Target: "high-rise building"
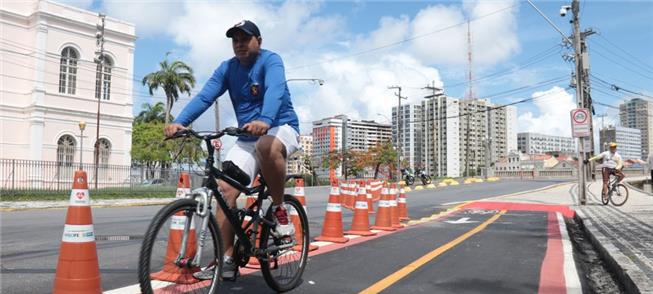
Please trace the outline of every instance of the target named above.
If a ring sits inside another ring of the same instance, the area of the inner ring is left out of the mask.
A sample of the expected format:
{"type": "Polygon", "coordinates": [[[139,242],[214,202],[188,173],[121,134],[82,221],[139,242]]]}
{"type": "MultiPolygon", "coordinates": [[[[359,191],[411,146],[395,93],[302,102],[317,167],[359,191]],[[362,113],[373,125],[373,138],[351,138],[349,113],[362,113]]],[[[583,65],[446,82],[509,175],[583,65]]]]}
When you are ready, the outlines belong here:
{"type": "Polygon", "coordinates": [[[313,141],[313,137],[310,135],[300,135],[299,140],[301,150],[295,154],[291,156],[287,162],[287,174],[307,174],[311,172],[308,166],[306,166],[305,161],[308,158],[312,158],[313,141]]]}
{"type": "Polygon", "coordinates": [[[391,138],[391,125],[383,124],[370,120],[353,120],[343,115],[338,116],[343,122],[344,137],[343,137],[345,149],[356,151],[365,151],[374,146],[383,142],[389,141],[391,138]]]}
{"type": "Polygon", "coordinates": [[[341,151],[343,148],[343,119],[335,117],[330,117],[313,122],[312,136],[313,138],[313,147],[312,162],[314,170],[319,177],[327,177],[330,179],[341,176],[341,166],[332,168],[326,167],[324,165],[330,153],[341,151]]]}
{"type": "Polygon", "coordinates": [[[603,151],[607,150],[609,142],[616,142],[618,146],[617,151],[622,157],[622,159],[642,159],[641,136],[641,131],[638,129],[615,126],[610,126],[600,130],[600,145],[603,151]]]}
{"type": "Polygon", "coordinates": [[[318,176],[331,178],[342,176],[342,166],[333,169],[322,167],[329,153],[338,152],[343,150],[364,151],[380,143],[391,140],[391,126],[368,120],[353,120],[344,115],[337,115],[337,116],[326,118],[313,122],[313,164],[318,176]]]}
{"type": "Polygon", "coordinates": [[[490,132],[489,136],[490,140],[490,148],[491,156],[487,159],[492,163],[496,162],[501,158],[505,158],[512,152],[517,151],[517,134],[516,130],[517,126],[517,108],[513,106],[509,106],[498,108],[494,105],[491,105],[492,109],[488,112],[490,124],[490,132]]]}
{"type": "Polygon", "coordinates": [[[653,103],[640,98],[634,98],[619,105],[620,122],[623,127],[639,129],[641,132],[641,142],[642,160],[648,157],[649,152],[653,151],[653,103]]]}
{"type": "Polygon", "coordinates": [[[555,136],[536,133],[524,132],[517,134],[518,140],[518,149],[521,153],[532,154],[543,154],[549,152],[555,152],[571,154],[576,152],[575,141],[573,138],[569,137],[555,136]]]}
{"type": "MultiPolygon", "coordinates": [[[[487,109],[493,105],[486,99],[464,99],[459,102],[460,108],[460,166],[462,175],[467,176],[479,174],[486,165],[486,158],[488,135],[488,126],[491,122],[487,109]]],[[[498,118],[495,122],[499,122],[498,118]]]]}
{"type": "MultiPolygon", "coordinates": [[[[401,120],[401,132],[400,136],[401,144],[400,143],[401,149],[402,160],[408,162],[409,167],[414,170],[417,167],[422,167],[422,130],[421,132],[422,124],[422,106],[413,104],[401,105],[401,109],[399,113],[401,120]]],[[[397,128],[398,122],[397,111],[397,107],[392,107],[392,141],[396,146],[397,138],[397,128]]]]}
{"type": "Polygon", "coordinates": [[[458,117],[460,108],[458,99],[444,96],[440,96],[428,100],[422,101],[421,105],[422,111],[421,123],[422,139],[421,149],[422,157],[422,164],[428,174],[438,177],[448,176],[451,177],[456,177],[460,176],[460,118],[458,117]]]}

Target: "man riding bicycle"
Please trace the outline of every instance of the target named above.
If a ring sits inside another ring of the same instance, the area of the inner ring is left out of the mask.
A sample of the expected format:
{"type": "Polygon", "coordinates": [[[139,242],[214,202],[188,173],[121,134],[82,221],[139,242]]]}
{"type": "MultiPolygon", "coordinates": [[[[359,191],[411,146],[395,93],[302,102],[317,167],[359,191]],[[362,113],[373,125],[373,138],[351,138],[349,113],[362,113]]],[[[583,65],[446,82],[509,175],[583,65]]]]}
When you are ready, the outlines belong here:
{"type": "MultiPolygon", "coordinates": [[[[228,91],[237,117],[238,125],[253,136],[240,137],[226,155],[225,162],[230,161],[247,174],[253,181],[260,170],[265,179],[272,197],[272,210],[278,236],[293,236],[294,227],[283,204],[284,187],[287,156],[298,150],[299,124],[286,83],[284,66],[281,58],[278,54],[261,48],[262,38],[258,28],[252,21],[244,20],[227,30],[226,36],[232,39],[232,45],[235,56],[221,63],[199,93],[186,106],[173,123],[165,127],[165,136],[170,137],[178,131],[184,129],[210,107],[217,98],[228,91]]],[[[224,213],[218,208],[217,217],[225,247],[224,264],[222,274],[222,279],[233,280],[238,275],[237,268],[233,260],[234,232],[224,213]]],[[[239,191],[220,180],[218,186],[230,208],[235,208],[239,191]]],[[[213,275],[213,268],[194,274],[197,279],[210,279],[213,275]]]]}
{"type": "Polygon", "coordinates": [[[599,154],[585,161],[585,163],[596,160],[601,159],[602,168],[603,186],[602,193],[605,198],[608,191],[608,184],[610,175],[613,174],[617,177],[617,183],[620,183],[625,177],[621,170],[623,167],[623,162],[621,156],[616,152],[617,145],[614,141],[609,144],[609,150],[599,154]]]}

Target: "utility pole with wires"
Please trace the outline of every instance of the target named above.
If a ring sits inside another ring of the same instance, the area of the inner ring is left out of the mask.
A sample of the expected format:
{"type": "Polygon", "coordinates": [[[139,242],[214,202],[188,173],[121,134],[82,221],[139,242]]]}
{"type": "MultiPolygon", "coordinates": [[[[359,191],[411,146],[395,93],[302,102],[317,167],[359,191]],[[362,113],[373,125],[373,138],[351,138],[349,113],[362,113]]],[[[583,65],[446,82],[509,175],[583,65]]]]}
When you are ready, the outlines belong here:
{"type": "MultiPolygon", "coordinates": [[[[402,97],[401,95],[402,87],[398,86],[389,86],[388,89],[397,89],[397,93],[394,94],[398,97],[397,118],[397,182],[401,181],[401,165],[402,149],[401,144],[403,143],[401,139],[401,116],[403,115],[401,111],[401,99],[407,99],[407,97],[402,97]]],[[[397,197],[399,197],[399,189],[397,189],[397,197]]]]}
{"type": "Polygon", "coordinates": [[[96,45],[100,48],[95,52],[96,56],[95,60],[98,64],[98,70],[97,74],[99,79],[98,84],[98,93],[96,126],[96,138],[94,146],[94,189],[98,189],[99,154],[100,152],[99,148],[100,140],[99,142],[100,120],[100,110],[101,100],[104,93],[103,89],[104,79],[103,75],[104,73],[104,64],[105,58],[104,49],[105,37],[104,39],[105,31],[105,15],[101,13],[98,13],[100,23],[96,25],[96,45]]]}
{"type": "MultiPolygon", "coordinates": [[[[430,131],[435,129],[435,126],[431,125],[427,125],[432,122],[434,123],[435,119],[429,121],[428,118],[425,122],[426,126],[425,131],[426,137],[424,146],[426,146],[424,153],[426,172],[429,175],[431,175],[429,158],[429,139],[428,135],[430,131]]],[[[423,89],[432,91],[432,94],[424,97],[426,99],[430,99],[439,98],[445,94],[441,92],[443,89],[435,87],[435,81],[432,81],[432,84],[425,87],[423,89]]],[[[441,170],[442,162],[442,143],[439,138],[436,146],[438,146],[438,170],[441,170]]],[[[438,118],[441,113],[442,104],[441,101],[438,101],[438,108],[436,113],[438,118]]],[[[441,130],[442,122],[438,122],[438,129],[441,130]]],[[[436,139],[434,134],[433,138],[434,144],[436,139]]],[[[438,171],[438,177],[443,173],[439,172],[438,171]]],[[[427,107],[429,104],[427,101],[427,107]]]]}
{"type": "Polygon", "coordinates": [[[467,120],[466,125],[466,138],[465,145],[466,143],[465,160],[465,171],[464,176],[468,177],[470,173],[470,151],[471,146],[470,141],[470,123],[473,118],[473,114],[471,111],[471,106],[473,102],[474,97],[473,90],[472,49],[471,30],[470,26],[470,22],[468,19],[467,24],[467,31],[468,63],[468,90],[466,100],[466,107],[467,111],[465,115],[467,120]]]}
{"type": "MultiPolygon", "coordinates": [[[[580,5],[579,0],[572,0],[572,6],[566,5],[561,7],[560,12],[560,17],[565,17],[569,9],[573,13],[572,17],[573,39],[567,36],[534,4],[532,0],[526,0],[563,38],[565,44],[573,44],[574,48],[575,73],[572,80],[572,87],[576,87],[576,96],[578,108],[586,108],[590,110],[590,126],[592,125],[591,120],[593,112],[592,102],[588,92],[589,70],[589,58],[584,41],[585,37],[594,33],[591,29],[584,32],[580,32],[580,5]]],[[[579,180],[578,191],[578,195],[581,205],[586,205],[586,176],[589,175],[589,167],[583,168],[584,161],[592,152],[585,152],[585,142],[586,138],[580,137],[578,144],[578,161],[578,173],[579,180]]],[[[592,145],[593,142],[593,131],[589,139],[592,145]]],[[[591,132],[594,129],[590,128],[591,132]]]]}

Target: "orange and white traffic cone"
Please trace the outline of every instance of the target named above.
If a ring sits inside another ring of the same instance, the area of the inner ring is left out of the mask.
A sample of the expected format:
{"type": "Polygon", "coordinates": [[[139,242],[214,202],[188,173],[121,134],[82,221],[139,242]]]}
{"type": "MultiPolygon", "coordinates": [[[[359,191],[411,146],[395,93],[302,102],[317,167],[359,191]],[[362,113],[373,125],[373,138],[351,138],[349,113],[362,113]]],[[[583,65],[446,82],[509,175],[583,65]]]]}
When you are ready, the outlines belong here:
{"type": "Polygon", "coordinates": [[[53,293],[102,293],[98,259],[88,189],[87,176],[85,171],[79,170],[75,172],[74,179],[60,250],[53,289],[53,293]]]}
{"type": "Polygon", "coordinates": [[[372,191],[371,180],[367,180],[366,183],[366,198],[368,205],[368,214],[373,214],[377,213],[374,211],[374,202],[372,194],[372,191]]]}
{"type": "Polygon", "coordinates": [[[341,192],[340,202],[341,200],[342,207],[353,210],[353,208],[350,202],[351,190],[352,192],[350,181],[343,181],[341,185],[340,194],[341,192]]]}
{"type": "Polygon", "coordinates": [[[394,231],[397,229],[392,227],[391,220],[391,215],[389,199],[389,191],[387,187],[383,187],[381,190],[381,197],[378,206],[378,212],[375,220],[375,224],[371,229],[376,229],[388,231],[394,231]]]}
{"type": "MultiPolygon", "coordinates": [[[[191,275],[200,270],[198,267],[190,267],[178,266],[175,262],[181,250],[184,231],[188,217],[183,212],[179,212],[172,216],[164,267],[161,271],[151,274],[150,278],[154,280],[173,282],[179,284],[190,284],[200,282],[191,275]]],[[[186,245],[186,253],[184,258],[191,262],[196,253],[197,248],[195,226],[194,222],[190,218],[188,241],[186,245]]],[[[185,198],[190,191],[190,180],[188,172],[182,172],[179,178],[176,198],[185,198]]]]}
{"type": "Polygon", "coordinates": [[[318,241],[325,241],[337,243],[345,243],[349,241],[349,239],[344,237],[343,231],[342,214],[340,199],[341,195],[338,184],[336,179],[332,184],[328,202],[324,219],[324,223],[322,229],[322,234],[314,239],[318,241]]]}
{"type": "Polygon", "coordinates": [[[377,234],[370,231],[369,218],[367,200],[367,195],[364,181],[361,181],[358,190],[358,194],[354,208],[354,215],[352,221],[351,229],[344,233],[352,235],[369,236],[377,234]]]}
{"type": "Polygon", "coordinates": [[[398,200],[399,216],[399,220],[402,221],[410,220],[409,216],[408,218],[407,204],[405,192],[403,188],[401,188],[400,191],[400,195],[398,200]]]}
{"type": "Polygon", "coordinates": [[[398,207],[397,200],[398,185],[393,184],[393,188],[389,196],[390,196],[389,200],[390,206],[391,223],[393,228],[403,228],[403,226],[400,222],[399,217],[399,211],[398,207]]]}
{"type": "MultiPolygon", "coordinates": [[[[289,212],[292,221],[295,229],[295,237],[297,241],[297,245],[292,248],[296,251],[300,251],[303,244],[303,233],[301,229],[301,221],[297,212],[293,207],[290,207],[289,212]]],[[[308,215],[306,204],[305,193],[304,180],[300,178],[295,180],[294,197],[299,200],[303,207],[305,212],[308,215]]],[[[311,244],[308,245],[309,251],[318,250],[319,246],[311,244]]]]}

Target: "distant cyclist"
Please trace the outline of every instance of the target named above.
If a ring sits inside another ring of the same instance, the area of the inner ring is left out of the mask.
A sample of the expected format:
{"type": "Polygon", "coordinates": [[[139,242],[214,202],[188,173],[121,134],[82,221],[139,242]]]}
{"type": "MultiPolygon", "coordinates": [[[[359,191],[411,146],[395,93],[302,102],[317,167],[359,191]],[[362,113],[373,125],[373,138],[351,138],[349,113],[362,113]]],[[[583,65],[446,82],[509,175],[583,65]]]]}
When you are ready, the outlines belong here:
{"type": "Polygon", "coordinates": [[[617,152],[617,145],[614,141],[609,144],[609,150],[599,154],[585,161],[586,164],[590,161],[601,160],[603,181],[603,186],[602,193],[605,198],[608,189],[609,175],[614,174],[617,178],[617,183],[621,182],[625,176],[621,171],[624,165],[621,156],[617,152]]]}
{"type": "MultiPolygon", "coordinates": [[[[251,21],[245,20],[226,30],[226,35],[231,41],[235,56],[221,63],[201,91],[185,107],[174,122],[165,127],[165,136],[170,137],[178,131],[184,129],[210,107],[218,97],[228,90],[239,126],[253,135],[249,137],[240,137],[226,155],[225,162],[231,161],[253,180],[260,170],[267,183],[273,200],[272,212],[275,223],[275,231],[281,237],[294,235],[294,227],[283,204],[287,157],[299,148],[299,121],[294,109],[286,82],[284,66],[281,58],[278,54],[261,48],[262,38],[258,27],[251,21]]],[[[232,281],[238,274],[233,258],[234,232],[222,211],[218,210],[217,217],[225,247],[224,265],[221,278],[232,281]]],[[[235,208],[239,191],[222,181],[218,184],[225,199],[230,207],[235,208]]],[[[211,268],[193,275],[199,279],[209,279],[214,276],[211,268]]]]}

